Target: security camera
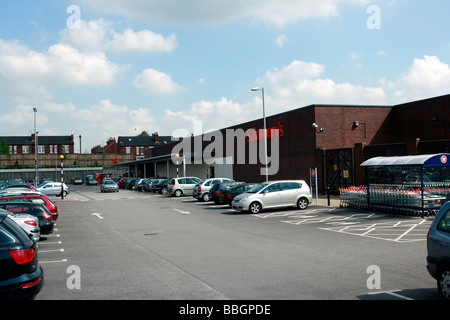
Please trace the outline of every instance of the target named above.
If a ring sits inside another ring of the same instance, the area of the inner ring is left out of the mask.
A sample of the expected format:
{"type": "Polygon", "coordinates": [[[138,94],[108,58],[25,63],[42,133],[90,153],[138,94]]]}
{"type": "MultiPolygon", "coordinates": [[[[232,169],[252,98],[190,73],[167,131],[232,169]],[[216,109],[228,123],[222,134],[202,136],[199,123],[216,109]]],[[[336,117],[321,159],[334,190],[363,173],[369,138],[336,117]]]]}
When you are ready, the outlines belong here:
{"type": "Polygon", "coordinates": [[[313,122],[312,127],[314,129],[318,128],[318,126],[315,122],[314,124],[313,122]]]}

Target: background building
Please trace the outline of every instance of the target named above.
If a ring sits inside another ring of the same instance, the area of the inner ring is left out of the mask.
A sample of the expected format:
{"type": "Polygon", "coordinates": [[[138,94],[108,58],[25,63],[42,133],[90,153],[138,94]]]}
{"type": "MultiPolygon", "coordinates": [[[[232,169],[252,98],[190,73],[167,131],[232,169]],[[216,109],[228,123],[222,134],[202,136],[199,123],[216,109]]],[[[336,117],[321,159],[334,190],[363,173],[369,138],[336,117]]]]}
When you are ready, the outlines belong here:
{"type": "MultiPolygon", "coordinates": [[[[74,135],[68,136],[38,136],[38,154],[69,154],[74,153],[74,135]]],[[[10,155],[14,155],[35,154],[35,135],[33,134],[30,136],[10,136],[0,137],[0,142],[4,142],[8,147],[8,152],[10,155]]]]}
{"type": "MultiPolygon", "coordinates": [[[[323,193],[328,186],[333,193],[337,193],[339,188],[348,186],[365,184],[364,169],[359,166],[364,161],[376,156],[395,156],[444,153],[450,152],[450,95],[443,96],[394,106],[313,105],[304,107],[267,117],[267,128],[279,128],[279,136],[268,139],[279,138],[279,171],[269,177],[270,180],[283,179],[304,179],[309,181],[310,168],[317,168],[317,174],[319,191],[323,193]]],[[[217,176],[227,173],[228,177],[243,181],[260,182],[265,180],[265,176],[261,174],[262,163],[250,164],[252,153],[260,151],[259,145],[252,145],[258,142],[259,130],[263,128],[263,120],[260,119],[220,130],[220,134],[223,138],[223,163],[208,164],[205,160],[195,163],[212,143],[210,138],[205,139],[205,135],[185,139],[183,143],[191,145],[190,152],[180,152],[181,159],[185,159],[188,164],[181,163],[186,169],[187,174],[205,178],[212,175],[217,176]],[[244,152],[245,163],[239,165],[239,151],[236,142],[232,156],[227,154],[227,130],[254,130],[254,137],[249,136],[245,139],[244,152]],[[227,157],[231,156],[232,161],[224,161],[227,157]]],[[[168,144],[145,152],[145,159],[119,164],[127,167],[131,175],[146,173],[146,176],[176,176],[172,157],[176,144],[168,144]]],[[[271,154],[269,142],[268,154],[271,154]]],[[[214,150],[217,155],[221,150],[214,150]]]]}

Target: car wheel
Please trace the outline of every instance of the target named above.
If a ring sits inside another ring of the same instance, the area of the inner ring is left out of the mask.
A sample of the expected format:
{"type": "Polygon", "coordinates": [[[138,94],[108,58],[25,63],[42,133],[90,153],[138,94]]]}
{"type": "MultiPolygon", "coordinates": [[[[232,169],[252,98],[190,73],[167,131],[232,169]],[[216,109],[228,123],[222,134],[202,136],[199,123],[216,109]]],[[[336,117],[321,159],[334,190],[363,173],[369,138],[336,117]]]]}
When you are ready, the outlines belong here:
{"type": "Polygon", "coordinates": [[[256,202],[254,202],[250,204],[249,209],[251,213],[256,214],[260,212],[262,208],[260,203],[256,202]]]}
{"type": "Polygon", "coordinates": [[[297,207],[301,210],[305,210],[308,206],[308,204],[309,204],[307,199],[305,198],[300,198],[297,203],[297,207]]]}
{"type": "Polygon", "coordinates": [[[450,268],[446,267],[440,274],[437,281],[437,285],[439,293],[442,299],[449,301],[450,301],[450,268]]]}
{"type": "Polygon", "coordinates": [[[202,199],[204,202],[208,202],[210,200],[210,196],[209,193],[205,193],[202,197],[202,199]]]}
{"type": "Polygon", "coordinates": [[[162,194],[166,195],[168,192],[169,191],[165,188],[164,187],[161,191],[162,194]]]}
{"type": "Polygon", "coordinates": [[[181,197],[183,195],[182,191],[178,189],[178,190],[175,191],[174,195],[177,197],[181,197]]]}

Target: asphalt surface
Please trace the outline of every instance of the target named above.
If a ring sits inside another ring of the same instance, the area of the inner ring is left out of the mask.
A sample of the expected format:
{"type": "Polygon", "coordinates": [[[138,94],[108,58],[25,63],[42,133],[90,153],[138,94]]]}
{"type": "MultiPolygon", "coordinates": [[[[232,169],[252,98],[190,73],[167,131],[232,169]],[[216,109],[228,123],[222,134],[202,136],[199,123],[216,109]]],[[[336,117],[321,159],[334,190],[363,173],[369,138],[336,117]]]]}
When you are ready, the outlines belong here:
{"type": "Polygon", "coordinates": [[[265,211],[257,215],[236,213],[228,207],[199,202],[191,197],[177,198],[122,189],[119,193],[100,194],[99,187],[71,186],[71,194],[63,200],[55,198],[60,210],[55,233],[39,242],[39,259],[46,273],[46,283],[36,300],[157,300],[202,301],[255,300],[259,301],[290,300],[439,300],[435,283],[426,270],[426,236],[431,220],[339,208],[339,198],[333,197],[329,206],[325,197],[313,202],[307,210],[301,211],[294,208],[265,211]]]}

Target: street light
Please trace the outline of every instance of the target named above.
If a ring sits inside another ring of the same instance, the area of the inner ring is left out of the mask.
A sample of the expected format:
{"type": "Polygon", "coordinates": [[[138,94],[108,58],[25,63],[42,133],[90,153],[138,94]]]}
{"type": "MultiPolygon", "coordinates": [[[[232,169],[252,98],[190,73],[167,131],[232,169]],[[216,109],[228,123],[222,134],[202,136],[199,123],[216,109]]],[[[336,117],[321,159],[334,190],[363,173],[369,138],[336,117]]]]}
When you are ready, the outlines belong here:
{"type": "Polygon", "coordinates": [[[33,108],[34,114],[34,127],[35,145],[35,187],[37,187],[38,183],[38,140],[36,128],[36,119],[37,109],[35,108],[33,108]]]}
{"type": "Polygon", "coordinates": [[[266,181],[268,181],[268,172],[267,153],[267,135],[266,122],[265,109],[264,92],[264,88],[256,87],[255,87],[250,90],[255,91],[262,91],[262,97],[263,111],[264,131],[264,135],[265,161],[266,181]]]}
{"type": "Polygon", "coordinates": [[[61,165],[61,198],[63,201],[64,197],[64,162],[63,164],[64,159],[64,155],[60,155],[61,165]]]}

